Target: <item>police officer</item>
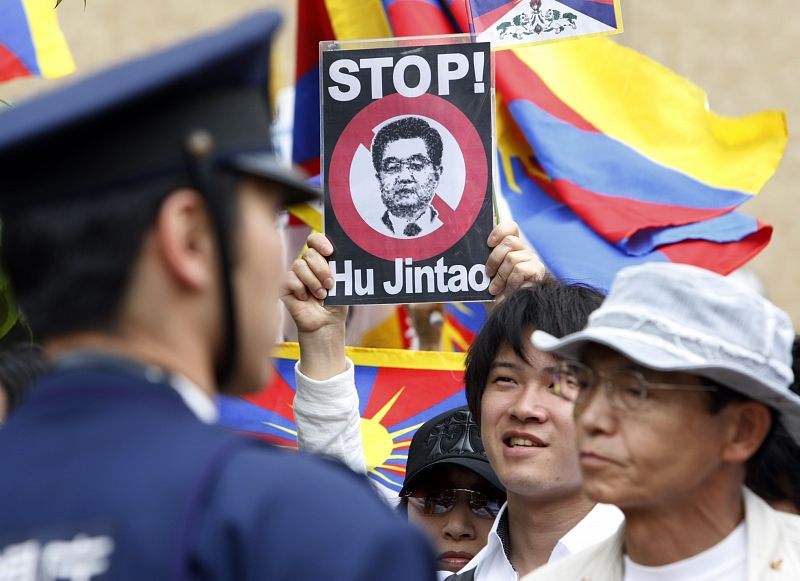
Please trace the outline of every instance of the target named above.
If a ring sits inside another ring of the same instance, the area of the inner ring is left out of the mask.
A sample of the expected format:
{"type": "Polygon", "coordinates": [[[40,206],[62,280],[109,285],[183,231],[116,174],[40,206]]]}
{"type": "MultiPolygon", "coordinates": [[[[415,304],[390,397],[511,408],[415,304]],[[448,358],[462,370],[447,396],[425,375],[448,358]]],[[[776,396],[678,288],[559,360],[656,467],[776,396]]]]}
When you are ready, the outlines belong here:
{"type": "Polygon", "coordinates": [[[269,355],[276,332],[281,250],[276,218],[279,205],[308,199],[314,194],[270,155],[267,89],[270,38],[280,18],[266,11],[228,29],[110,70],[0,114],[0,202],[3,264],[31,326],[53,360],[54,370],[39,382],[0,434],[0,579],[7,580],[302,580],[433,579],[433,556],[423,539],[373,496],[366,482],[342,468],[246,440],[215,427],[214,395],[226,389],[252,390],[264,384],[270,371],[269,355]]]}

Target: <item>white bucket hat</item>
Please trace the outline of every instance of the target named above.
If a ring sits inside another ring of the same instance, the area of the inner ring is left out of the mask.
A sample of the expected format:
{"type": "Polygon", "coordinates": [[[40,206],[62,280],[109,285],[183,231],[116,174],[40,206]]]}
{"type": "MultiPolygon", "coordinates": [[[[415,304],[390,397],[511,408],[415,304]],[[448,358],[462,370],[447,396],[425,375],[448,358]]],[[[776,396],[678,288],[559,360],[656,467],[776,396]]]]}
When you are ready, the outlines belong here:
{"type": "Polygon", "coordinates": [[[560,339],[541,331],[535,331],[532,340],[537,349],[576,360],[588,344],[595,343],[607,346],[641,365],[654,370],[687,372],[713,380],[777,410],[784,425],[800,445],[800,398],[789,389],[793,381],[791,349],[795,334],[788,315],[764,298],[710,271],[693,266],[667,263],[651,263],[623,269],[619,272],[605,301],[590,317],[586,329],[560,339]]]}

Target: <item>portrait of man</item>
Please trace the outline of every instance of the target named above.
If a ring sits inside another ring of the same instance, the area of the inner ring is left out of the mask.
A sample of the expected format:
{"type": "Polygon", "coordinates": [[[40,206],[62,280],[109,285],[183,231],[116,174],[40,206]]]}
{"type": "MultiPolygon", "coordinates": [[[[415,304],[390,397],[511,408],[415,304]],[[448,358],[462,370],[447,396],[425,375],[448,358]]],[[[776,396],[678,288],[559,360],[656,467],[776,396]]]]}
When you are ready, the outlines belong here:
{"type": "Polygon", "coordinates": [[[380,188],[381,200],[386,209],[381,218],[382,225],[387,233],[395,237],[412,238],[426,235],[437,229],[441,224],[436,210],[430,203],[436,194],[442,172],[443,140],[438,131],[421,117],[407,116],[386,124],[376,133],[371,149],[372,160],[380,188]]]}

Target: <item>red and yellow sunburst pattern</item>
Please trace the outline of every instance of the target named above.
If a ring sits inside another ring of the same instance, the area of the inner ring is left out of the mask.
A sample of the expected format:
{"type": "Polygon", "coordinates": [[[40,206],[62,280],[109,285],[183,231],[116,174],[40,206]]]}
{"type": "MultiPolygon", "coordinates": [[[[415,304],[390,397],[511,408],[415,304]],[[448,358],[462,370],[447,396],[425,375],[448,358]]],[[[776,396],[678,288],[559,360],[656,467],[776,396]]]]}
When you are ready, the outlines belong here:
{"type": "MultiPolygon", "coordinates": [[[[419,352],[395,349],[348,348],[346,353],[355,364],[355,380],[359,396],[363,445],[370,477],[394,491],[399,491],[404,478],[408,447],[415,432],[426,420],[465,403],[463,384],[464,353],[419,352]]],[[[295,343],[285,343],[276,350],[274,362],[276,372],[270,385],[258,394],[244,398],[224,397],[220,399],[220,420],[222,425],[252,434],[280,446],[297,448],[297,431],[292,407],[296,388],[294,366],[299,357],[299,346],[295,343]]]]}

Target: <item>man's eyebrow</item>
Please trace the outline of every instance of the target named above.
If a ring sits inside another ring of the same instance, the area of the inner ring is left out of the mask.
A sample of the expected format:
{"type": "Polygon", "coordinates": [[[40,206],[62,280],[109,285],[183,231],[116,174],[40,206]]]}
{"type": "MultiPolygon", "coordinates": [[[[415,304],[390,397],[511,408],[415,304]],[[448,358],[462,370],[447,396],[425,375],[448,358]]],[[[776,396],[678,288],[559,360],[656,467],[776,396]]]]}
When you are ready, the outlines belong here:
{"type": "Polygon", "coordinates": [[[512,361],[502,360],[495,360],[490,366],[490,370],[498,368],[505,368],[517,370],[521,369],[521,366],[517,363],[512,361]]]}

